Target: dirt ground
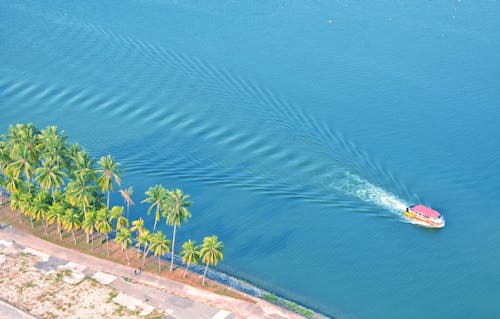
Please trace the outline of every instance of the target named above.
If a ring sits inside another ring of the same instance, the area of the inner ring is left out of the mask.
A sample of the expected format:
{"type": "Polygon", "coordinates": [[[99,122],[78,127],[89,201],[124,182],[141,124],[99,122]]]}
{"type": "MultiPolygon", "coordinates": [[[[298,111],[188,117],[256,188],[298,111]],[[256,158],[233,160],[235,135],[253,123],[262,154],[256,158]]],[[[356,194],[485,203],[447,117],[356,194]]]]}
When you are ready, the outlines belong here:
{"type": "MultiPolygon", "coordinates": [[[[17,307],[42,318],[109,318],[139,318],[138,312],[132,312],[111,300],[118,294],[116,290],[102,284],[89,277],[74,285],[66,283],[63,278],[72,274],[69,270],[60,269],[50,274],[46,274],[34,267],[39,260],[37,256],[25,253],[9,253],[9,248],[5,248],[0,254],[0,298],[17,307]]],[[[144,318],[161,318],[160,314],[152,313],[144,318]]]]}

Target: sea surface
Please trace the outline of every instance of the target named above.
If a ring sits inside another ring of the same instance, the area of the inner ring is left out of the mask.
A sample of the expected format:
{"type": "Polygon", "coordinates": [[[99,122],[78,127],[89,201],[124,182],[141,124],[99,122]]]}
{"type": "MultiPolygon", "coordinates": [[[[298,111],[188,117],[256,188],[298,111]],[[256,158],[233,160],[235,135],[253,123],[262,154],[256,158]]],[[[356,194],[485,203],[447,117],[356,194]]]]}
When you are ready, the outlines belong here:
{"type": "MultiPolygon", "coordinates": [[[[125,168],[123,187],[135,187],[133,217],[143,216],[148,207],[139,204],[147,187],[160,183],[170,188],[180,188],[192,196],[192,219],[178,230],[178,243],[216,233],[225,244],[225,260],[216,268],[332,317],[369,319],[500,318],[500,1],[263,1],[193,0],[27,1],[0,1],[0,132],[6,132],[9,124],[32,121],[40,128],[54,124],[97,157],[110,152],[125,168]],[[427,230],[403,221],[400,210],[412,203],[423,203],[445,214],[447,224],[443,230],[427,230]]],[[[123,204],[119,196],[114,194],[114,204],[123,204]]]]}

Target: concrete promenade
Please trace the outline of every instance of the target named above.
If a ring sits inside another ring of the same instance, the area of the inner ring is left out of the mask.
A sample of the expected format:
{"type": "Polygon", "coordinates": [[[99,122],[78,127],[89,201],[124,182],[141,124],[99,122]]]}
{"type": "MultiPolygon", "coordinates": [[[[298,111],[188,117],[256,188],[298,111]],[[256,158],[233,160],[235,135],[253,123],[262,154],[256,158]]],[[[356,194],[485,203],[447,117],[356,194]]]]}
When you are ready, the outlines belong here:
{"type": "MultiPolygon", "coordinates": [[[[220,295],[198,288],[145,272],[136,275],[133,268],[91,256],[48,242],[7,225],[0,230],[0,242],[7,243],[13,243],[21,249],[29,249],[41,256],[44,261],[40,267],[50,272],[50,267],[62,266],[71,268],[74,272],[89,276],[122,292],[114,300],[132,309],[139,309],[146,313],[155,308],[166,314],[164,318],[193,319],[271,318],[275,319],[296,318],[304,318],[296,314],[259,299],[251,297],[256,303],[248,302],[220,295]],[[123,279],[131,277],[132,281],[123,279]]],[[[0,305],[0,316],[8,318],[9,311],[14,311],[8,306],[0,305]]],[[[18,319],[19,315],[14,315],[10,317],[18,319]]],[[[33,318],[26,315],[25,318],[33,318]]]]}

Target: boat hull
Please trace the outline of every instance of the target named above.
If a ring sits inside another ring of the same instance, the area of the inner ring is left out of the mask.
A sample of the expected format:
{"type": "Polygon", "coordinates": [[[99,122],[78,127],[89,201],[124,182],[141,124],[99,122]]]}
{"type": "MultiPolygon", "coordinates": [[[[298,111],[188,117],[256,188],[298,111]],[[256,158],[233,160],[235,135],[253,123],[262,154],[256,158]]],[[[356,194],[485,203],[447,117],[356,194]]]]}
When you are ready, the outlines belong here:
{"type": "Polygon", "coordinates": [[[429,228],[442,228],[445,226],[445,222],[443,218],[439,221],[435,221],[419,216],[418,215],[408,211],[404,211],[406,212],[403,212],[406,218],[410,223],[424,227],[429,228]]]}

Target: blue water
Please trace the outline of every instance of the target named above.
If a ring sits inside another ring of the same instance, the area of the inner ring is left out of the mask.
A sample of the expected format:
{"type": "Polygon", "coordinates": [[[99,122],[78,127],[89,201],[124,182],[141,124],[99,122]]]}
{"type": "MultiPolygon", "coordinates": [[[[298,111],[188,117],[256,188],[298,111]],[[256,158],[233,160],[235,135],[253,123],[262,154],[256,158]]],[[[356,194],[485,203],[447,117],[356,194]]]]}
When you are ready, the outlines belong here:
{"type": "MultiPolygon", "coordinates": [[[[181,188],[194,198],[193,218],[178,231],[179,241],[217,233],[225,243],[225,261],[217,268],[329,315],[344,318],[500,318],[500,145],[498,138],[500,131],[500,1],[307,1],[129,1],[9,1],[0,2],[0,126],[3,133],[11,123],[32,121],[40,127],[55,124],[97,156],[111,152],[125,167],[124,186],[135,186],[135,202],[142,200],[144,189],[157,183],[181,188]],[[439,231],[426,230],[404,222],[398,211],[407,204],[419,202],[439,210],[446,216],[447,227],[439,231]]],[[[145,212],[145,206],[135,205],[132,214],[136,217],[145,212]]]]}

